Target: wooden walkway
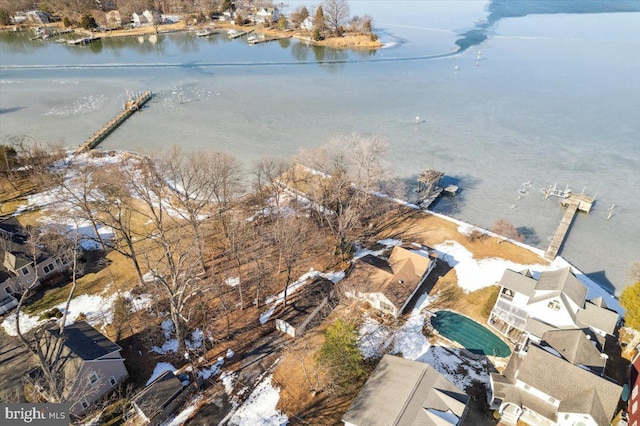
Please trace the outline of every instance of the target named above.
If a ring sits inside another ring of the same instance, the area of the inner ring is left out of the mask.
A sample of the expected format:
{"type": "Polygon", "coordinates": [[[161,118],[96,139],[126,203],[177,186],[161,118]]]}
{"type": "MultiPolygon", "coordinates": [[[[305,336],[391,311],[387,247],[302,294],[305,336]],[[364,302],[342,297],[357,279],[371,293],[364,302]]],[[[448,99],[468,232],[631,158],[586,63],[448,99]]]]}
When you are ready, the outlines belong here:
{"type": "Polygon", "coordinates": [[[553,260],[556,256],[564,240],[575,215],[578,209],[579,202],[576,201],[572,202],[570,201],[566,203],[568,207],[554,235],[550,244],[545,253],[544,257],[548,260],[553,260]]]}
{"type": "Polygon", "coordinates": [[[151,99],[153,95],[151,91],[146,91],[136,98],[127,102],[123,111],[120,112],[115,118],[108,122],[105,126],[95,133],[74,151],[77,154],[91,150],[97,146],[112,132],[131,116],[134,112],[138,110],[147,102],[151,99]]]}

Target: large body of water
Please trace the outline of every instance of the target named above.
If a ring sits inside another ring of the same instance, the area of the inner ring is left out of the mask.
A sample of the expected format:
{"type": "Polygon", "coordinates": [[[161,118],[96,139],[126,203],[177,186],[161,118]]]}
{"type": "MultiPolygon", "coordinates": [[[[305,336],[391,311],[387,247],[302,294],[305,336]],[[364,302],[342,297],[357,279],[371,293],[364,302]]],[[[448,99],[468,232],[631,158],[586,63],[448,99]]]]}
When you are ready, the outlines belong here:
{"type": "Polygon", "coordinates": [[[578,216],[560,254],[602,285],[617,293],[629,283],[625,274],[632,262],[640,261],[640,5],[634,1],[373,1],[351,1],[352,14],[368,13],[387,48],[372,52],[340,51],[311,47],[294,40],[249,46],[244,39],[229,41],[222,35],[204,39],[185,34],[100,41],[87,47],[72,47],[51,42],[34,42],[19,33],[0,33],[0,138],[26,133],[41,140],[61,140],[70,147],[77,146],[119,111],[127,91],[152,90],[159,93],[144,111],[135,115],[100,146],[104,149],[151,150],[178,144],[187,149],[203,148],[231,153],[248,162],[264,156],[287,156],[324,143],[336,136],[354,133],[381,137],[390,144],[391,162],[400,177],[412,181],[423,168],[440,169],[463,189],[458,198],[441,200],[434,209],[485,228],[504,217],[527,234],[527,242],[545,249],[563,214],[557,199],[544,200],[540,189],[553,182],[598,198],[592,213],[578,216]],[[606,220],[612,203],[616,205],[612,219],[606,220]]]}

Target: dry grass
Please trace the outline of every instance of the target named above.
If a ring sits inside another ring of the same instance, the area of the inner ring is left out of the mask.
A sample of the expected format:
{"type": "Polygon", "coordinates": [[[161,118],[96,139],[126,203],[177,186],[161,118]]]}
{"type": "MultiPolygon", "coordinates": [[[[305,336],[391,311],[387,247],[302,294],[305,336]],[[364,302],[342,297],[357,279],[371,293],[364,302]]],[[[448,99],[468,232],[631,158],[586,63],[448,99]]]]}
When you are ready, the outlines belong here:
{"type": "Polygon", "coordinates": [[[417,212],[408,216],[402,225],[402,229],[394,228],[385,231],[379,238],[396,238],[400,236],[407,241],[415,241],[431,247],[449,241],[457,241],[473,254],[475,259],[500,258],[523,264],[549,264],[546,260],[531,251],[508,242],[502,242],[498,239],[490,236],[473,241],[465,235],[459,233],[457,224],[448,220],[426,213],[417,212]]]}

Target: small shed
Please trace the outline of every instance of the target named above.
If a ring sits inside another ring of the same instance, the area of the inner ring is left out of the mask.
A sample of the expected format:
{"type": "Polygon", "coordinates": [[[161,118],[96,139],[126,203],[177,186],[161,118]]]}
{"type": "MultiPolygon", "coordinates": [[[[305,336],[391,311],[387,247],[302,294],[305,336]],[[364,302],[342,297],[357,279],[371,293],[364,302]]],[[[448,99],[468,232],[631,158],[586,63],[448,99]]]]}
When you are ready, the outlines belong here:
{"type": "Polygon", "coordinates": [[[333,283],[328,279],[321,277],[317,277],[314,281],[305,285],[295,293],[295,297],[287,306],[285,310],[275,322],[276,328],[280,331],[289,335],[294,338],[303,334],[309,328],[313,325],[312,321],[316,320],[318,323],[323,320],[326,315],[319,314],[324,310],[327,312],[332,309],[331,302],[333,295],[333,283]]]}
{"type": "Polygon", "coordinates": [[[131,402],[132,406],[132,411],[128,424],[143,425],[159,425],[171,415],[179,406],[183,404],[191,393],[193,384],[183,385],[182,381],[171,371],[166,371],[134,397],[131,402]]]}

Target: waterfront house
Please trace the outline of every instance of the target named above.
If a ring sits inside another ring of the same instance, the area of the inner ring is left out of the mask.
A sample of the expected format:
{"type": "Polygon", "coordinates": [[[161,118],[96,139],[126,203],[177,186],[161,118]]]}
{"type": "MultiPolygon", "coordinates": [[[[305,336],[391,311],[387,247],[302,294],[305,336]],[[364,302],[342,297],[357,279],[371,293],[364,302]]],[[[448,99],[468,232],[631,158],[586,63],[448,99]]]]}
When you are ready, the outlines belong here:
{"type": "Polygon", "coordinates": [[[310,32],[313,30],[314,24],[314,18],[310,16],[308,16],[301,22],[300,27],[302,29],[310,32]]]}
{"type": "MultiPolygon", "coordinates": [[[[122,348],[114,343],[85,321],[80,321],[65,327],[61,336],[57,327],[47,329],[43,331],[48,334],[48,338],[41,340],[44,350],[51,349],[57,340],[61,340],[63,345],[62,352],[60,358],[62,362],[61,373],[64,377],[64,385],[63,396],[72,402],[70,412],[77,416],[83,414],[97,401],[112,390],[120,383],[128,378],[128,373],[120,352],[122,348]]],[[[37,368],[25,376],[25,380],[37,386],[42,376],[42,371],[37,368]]],[[[51,354],[51,350],[45,353],[51,354]]]]}
{"type": "Polygon", "coordinates": [[[345,295],[356,298],[369,303],[375,308],[396,317],[402,314],[413,299],[420,291],[424,282],[436,265],[436,258],[428,248],[418,245],[413,245],[405,247],[397,246],[393,248],[388,260],[372,255],[366,255],[356,261],[349,275],[349,280],[345,295]]]}
{"type": "Polygon", "coordinates": [[[134,27],[137,27],[148,23],[147,19],[146,18],[141,11],[139,14],[138,12],[134,12],[133,14],[132,12],[132,16],[131,20],[134,27]]]}
{"type": "Polygon", "coordinates": [[[288,334],[292,337],[297,337],[303,334],[307,329],[323,320],[332,309],[331,300],[333,293],[333,283],[328,279],[321,277],[317,277],[311,282],[304,285],[291,296],[292,301],[288,301],[286,309],[275,321],[276,327],[279,331],[288,334]]]}
{"type": "Polygon", "coordinates": [[[530,340],[539,342],[544,332],[551,330],[589,328],[599,335],[613,335],[619,318],[617,313],[608,309],[602,297],[586,301],[587,289],[573,274],[569,266],[555,271],[542,272],[537,281],[529,271],[517,272],[507,269],[499,283],[500,291],[488,321],[489,325],[516,344],[516,350],[530,340]]]}
{"type": "Polygon", "coordinates": [[[34,24],[45,24],[50,22],[50,18],[48,14],[42,11],[38,10],[33,10],[25,13],[25,17],[27,22],[34,24]]]}
{"type": "Polygon", "coordinates": [[[386,354],[380,361],[342,419],[345,426],[374,426],[407,425],[438,426],[462,424],[468,411],[469,396],[448,380],[428,364],[386,354]]]}
{"type": "Polygon", "coordinates": [[[279,14],[278,9],[271,7],[259,7],[253,15],[254,23],[257,24],[263,23],[264,24],[269,24],[275,22],[279,19],[279,14]]]}
{"type": "Polygon", "coordinates": [[[622,391],[621,387],[603,375],[606,356],[601,355],[596,345],[581,330],[560,330],[545,333],[540,344],[531,343],[523,350],[514,354],[503,372],[490,374],[490,388],[489,403],[491,408],[497,410],[501,415],[501,424],[508,425],[525,424],[549,426],[556,425],[571,425],[594,426],[609,424],[615,414],[622,391]]]}

